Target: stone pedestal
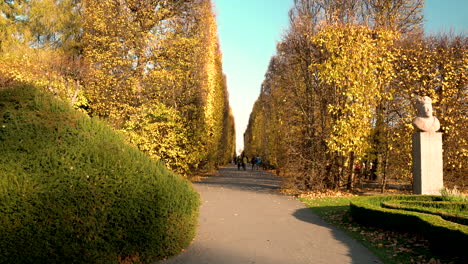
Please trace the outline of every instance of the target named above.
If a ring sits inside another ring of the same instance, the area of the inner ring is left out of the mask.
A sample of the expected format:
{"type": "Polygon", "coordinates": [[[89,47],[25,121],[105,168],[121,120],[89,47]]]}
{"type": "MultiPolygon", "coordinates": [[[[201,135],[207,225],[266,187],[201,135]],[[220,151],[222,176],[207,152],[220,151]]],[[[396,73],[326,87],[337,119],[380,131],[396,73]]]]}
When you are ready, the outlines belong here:
{"type": "Polygon", "coordinates": [[[440,195],[440,191],[443,187],[443,171],[442,148],[442,133],[438,132],[418,132],[413,135],[413,190],[414,194],[427,194],[440,195]]]}

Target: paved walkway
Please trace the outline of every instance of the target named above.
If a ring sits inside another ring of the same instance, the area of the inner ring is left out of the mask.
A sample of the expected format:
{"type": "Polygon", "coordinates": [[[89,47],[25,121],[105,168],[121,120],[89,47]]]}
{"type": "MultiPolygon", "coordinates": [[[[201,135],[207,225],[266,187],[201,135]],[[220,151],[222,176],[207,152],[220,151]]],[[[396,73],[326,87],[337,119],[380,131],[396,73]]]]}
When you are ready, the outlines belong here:
{"type": "Polygon", "coordinates": [[[165,264],[283,264],[332,263],[382,263],[365,248],[332,226],[328,225],[308,209],[300,202],[290,197],[279,194],[275,192],[280,183],[278,178],[262,171],[238,171],[236,167],[231,166],[221,169],[217,175],[211,176],[200,183],[196,183],[195,187],[201,195],[202,205],[200,213],[198,234],[191,246],[184,252],[173,258],[158,263],[165,264]]]}

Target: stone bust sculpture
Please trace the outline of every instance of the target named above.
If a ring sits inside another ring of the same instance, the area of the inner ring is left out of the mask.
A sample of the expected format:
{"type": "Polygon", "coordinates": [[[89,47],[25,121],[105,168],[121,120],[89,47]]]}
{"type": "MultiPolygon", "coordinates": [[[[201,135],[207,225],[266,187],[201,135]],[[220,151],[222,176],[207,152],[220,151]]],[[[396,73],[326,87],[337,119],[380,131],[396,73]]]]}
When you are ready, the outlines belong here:
{"type": "Polygon", "coordinates": [[[432,102],[431,98],[425,96],[416,98],[416,107],[418,112],[418,116],[412,121],[413,126],[415,127],[417,131],[428,132],[437,132],[440,128],[440,123],[438,119],[432,115],[432,102]]]}

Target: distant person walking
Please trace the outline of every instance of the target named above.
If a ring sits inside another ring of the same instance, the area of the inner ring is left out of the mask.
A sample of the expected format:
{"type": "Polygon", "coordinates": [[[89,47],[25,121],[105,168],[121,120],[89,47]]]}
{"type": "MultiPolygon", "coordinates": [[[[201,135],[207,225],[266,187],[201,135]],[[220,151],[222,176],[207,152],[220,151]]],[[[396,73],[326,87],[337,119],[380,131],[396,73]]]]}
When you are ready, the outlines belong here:
{"type": "Polygon", "coordinates": [[[237,165],[239,171],[240,169],[240,168],[242,165],[242,157],[239,155],[237,158],[237,165]]]}
{"type": "Polygon", "coordinates": [[[253,156],[251,160],[252,169],[253,171],[256,163],[256,158],[253,156]]]}
{"type": "Polygon", "coordinates": [[[248,161],[248,157],[247,156],[243,156],[242,161],[242,166],[245,172],[246,169],[246,165],[248,161]]]}
{"type": "Polygon", "coordinates": [[[255,164],[257,168],[258,171],[261,165],[261,160],[259,156],[258,155],[255,159],[255,164]]]}

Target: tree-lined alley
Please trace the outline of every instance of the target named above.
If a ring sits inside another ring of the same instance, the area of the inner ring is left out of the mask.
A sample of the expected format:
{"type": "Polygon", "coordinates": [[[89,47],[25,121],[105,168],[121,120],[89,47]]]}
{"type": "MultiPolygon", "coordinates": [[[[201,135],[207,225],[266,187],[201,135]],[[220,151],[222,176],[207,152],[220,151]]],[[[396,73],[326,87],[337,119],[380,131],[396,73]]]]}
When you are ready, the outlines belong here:
{"type": "Polygon", "coordinates": [[[416,115],[413,105],[415,96],[428,95],[433,99],[435,114],[441,121],[444,135],[444,179],[448,185],[466,185],[468,154],[466,107],[467,101],[467,59],[468,39],[464,36],[444,36],[424,37],[422,30],[422,0],[399,0],[391,1],[369,0],[339,1],[297,0],[290,12],[290,27],[277,47],[277,54],[272,58],[263,83],[260,96],[254,106],[244,138],[248,155],[260,155],[272,167],[276,168],[288,182],[288,186],[305,190],[328,188],[351,187],[354,182],[365,178],[379,181],[384,189],[387,179],[411,180],[411,121],[416,115]]]}

